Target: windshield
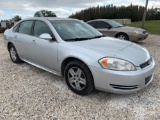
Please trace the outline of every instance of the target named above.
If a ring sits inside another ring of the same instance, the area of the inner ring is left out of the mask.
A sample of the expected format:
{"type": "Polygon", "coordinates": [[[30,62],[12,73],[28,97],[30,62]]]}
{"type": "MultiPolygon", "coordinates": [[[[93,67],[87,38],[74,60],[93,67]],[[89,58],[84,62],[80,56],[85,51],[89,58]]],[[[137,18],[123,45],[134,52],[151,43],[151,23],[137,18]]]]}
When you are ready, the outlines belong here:
{"type": "Polygon", "coordinates": [[[125,26],[121,24],[112,20],[110,20],[106,21],[113,27],[116,28],[118,27],[122,27],[125,26]]]}
{"type": "Polygon", "coordinates": [[[50,21],[62,39],[66,41],[70,41],[74,40],[72,41],[84,40],[96,38],[102,37],[102,34],[95,29],[93,28],[89,25],[83,22],[74,20],[53,20],[55,21],[50,21]]]}

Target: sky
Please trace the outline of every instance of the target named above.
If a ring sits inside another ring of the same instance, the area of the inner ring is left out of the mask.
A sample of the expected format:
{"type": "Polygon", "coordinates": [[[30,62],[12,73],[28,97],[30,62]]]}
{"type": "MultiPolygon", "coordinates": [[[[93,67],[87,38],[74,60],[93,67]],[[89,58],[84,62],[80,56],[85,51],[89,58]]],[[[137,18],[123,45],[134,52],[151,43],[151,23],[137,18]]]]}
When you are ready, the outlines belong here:
{"type": "MultiPolygon", "coordinates": [[[[22,19],[30,17],[33,17],[35,12],[41,10],[45,9],[46,10],[50,10],[54,12],[58,17],[67,17],[71,15],[71,14],[84,9],[87,8],[95,6],[102,6],[112,4],[117,6],[121,6],[122,5],[127,6],[131,4],[131,3],[134,5],[138,5],[145,6],[145,1],[147,0],[1,0],[0,3],[0,20],[9,19],[13,18],[16,15],[18,15],[22,17],[22,19]]],[[[160,8],[160,0],[149,0],[148,8],[149,6],[149,8],[154,7],[154,8],[156,7],[160,8]]]]}

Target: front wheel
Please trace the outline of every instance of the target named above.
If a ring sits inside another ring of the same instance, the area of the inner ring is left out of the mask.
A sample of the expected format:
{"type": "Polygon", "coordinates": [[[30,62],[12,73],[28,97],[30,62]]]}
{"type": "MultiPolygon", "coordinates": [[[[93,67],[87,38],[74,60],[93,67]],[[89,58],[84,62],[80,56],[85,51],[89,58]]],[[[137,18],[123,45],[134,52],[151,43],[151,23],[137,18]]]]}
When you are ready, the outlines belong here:
{"type": "Polygon", "coordinates": [[[119,34],[115,37],[122,40],[129,40],[129,37],[125,34],[119,34]]]}
{"type": "Polygon", "coordinates": [[[9,47],[9,52],[11,60],[15,63],[21,63],[22,61],[19,57],[19,56],[14,45],[12,43],[9,47]]]}
{"type": "Polygon", "coordinates": [[[74,92],[80,95],[82,95],[89,94],[94,88],[94,84],[92,75],[89,69],[85,64],[81,62],[76,60],[77,61],[71,61],[66,67],[64,72],[64,76],[67,84],[70,89],[74,92]]]}

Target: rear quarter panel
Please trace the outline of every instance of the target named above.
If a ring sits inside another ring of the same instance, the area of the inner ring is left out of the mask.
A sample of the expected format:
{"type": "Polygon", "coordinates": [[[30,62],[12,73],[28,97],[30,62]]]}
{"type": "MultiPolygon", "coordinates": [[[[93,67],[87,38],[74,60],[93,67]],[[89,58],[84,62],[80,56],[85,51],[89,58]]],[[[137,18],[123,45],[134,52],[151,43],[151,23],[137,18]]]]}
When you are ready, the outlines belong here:
{"type": "Polygon", "coordinates": [[[7,29],[4,33],[4,44],[7,49],[8,43],[12,41],[12,34],[11,29],[7,29]]]}

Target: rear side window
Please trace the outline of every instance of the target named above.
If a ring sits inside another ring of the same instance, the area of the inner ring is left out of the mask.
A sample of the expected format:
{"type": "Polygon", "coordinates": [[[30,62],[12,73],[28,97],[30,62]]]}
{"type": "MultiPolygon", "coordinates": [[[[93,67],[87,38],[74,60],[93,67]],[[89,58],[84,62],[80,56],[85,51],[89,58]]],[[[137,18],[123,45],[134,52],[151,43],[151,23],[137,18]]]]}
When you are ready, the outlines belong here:
{"type": "Polygon", "coordinates": [[[19,28],[19,31],[17,32],[25,34],[30,35],[32,27],[33,21],[26,21],[22,22],[19,28]]]}
{"type": "Polygon", "coordinates": [[[53,36],[51,31],[47,24],[41,21],[36,21],[34,27],[33,36],[39,37],[41,34],[47,33],[51,35],[52,36],[53,36]]]}
{"type": "Polygon", "coordinates": [[[89,22],[88,24],[95,28],[96,28],[96,22],[89,22]]]}

